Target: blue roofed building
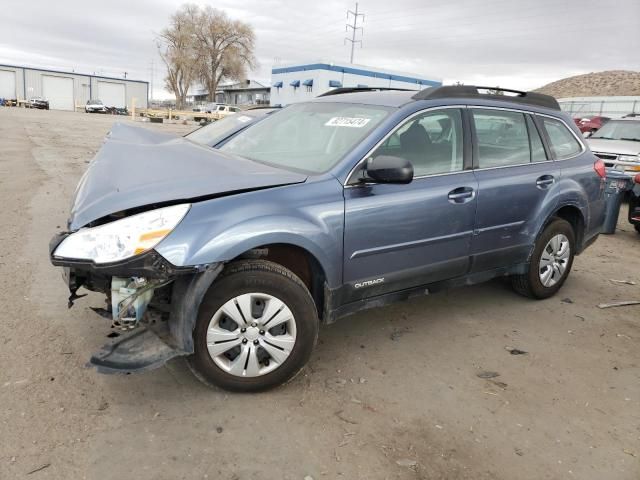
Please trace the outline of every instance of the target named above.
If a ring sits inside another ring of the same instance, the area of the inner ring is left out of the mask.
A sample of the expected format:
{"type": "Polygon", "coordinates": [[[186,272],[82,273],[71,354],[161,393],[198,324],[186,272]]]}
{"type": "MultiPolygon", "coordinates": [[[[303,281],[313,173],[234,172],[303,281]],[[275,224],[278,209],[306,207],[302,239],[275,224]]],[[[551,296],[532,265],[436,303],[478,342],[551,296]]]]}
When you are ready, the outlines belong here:
{"type": "Polygon", "coordinates": [[[413,90],[421,90],[428,87],[442,85],[442,79],[431,75],[421,75],[347,63],[327,62],[319,61],[287,65],[279,65],[272,68],[271,90],[270,99],[271,105],[285,105],[310,99],[335,88],[346,87],[372,87],[399,88],[413,90]]]}

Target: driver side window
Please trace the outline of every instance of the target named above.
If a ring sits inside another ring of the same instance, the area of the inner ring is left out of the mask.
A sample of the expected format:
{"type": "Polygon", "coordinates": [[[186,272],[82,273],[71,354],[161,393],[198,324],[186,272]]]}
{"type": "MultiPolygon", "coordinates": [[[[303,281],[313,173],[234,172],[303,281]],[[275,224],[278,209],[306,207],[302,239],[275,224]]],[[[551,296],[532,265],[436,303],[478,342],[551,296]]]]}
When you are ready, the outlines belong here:
{"type": "Polygon", "coordinates": [[[403,124],[381,145],[370,156],[374,158],[381,155],[388,155],[401,157],[410,161],[413,165],[415,177],[461,171],[463,167],[463,130],[461,113],[459,109],[443,109],[429,111],[411,118],[403,124]]]}

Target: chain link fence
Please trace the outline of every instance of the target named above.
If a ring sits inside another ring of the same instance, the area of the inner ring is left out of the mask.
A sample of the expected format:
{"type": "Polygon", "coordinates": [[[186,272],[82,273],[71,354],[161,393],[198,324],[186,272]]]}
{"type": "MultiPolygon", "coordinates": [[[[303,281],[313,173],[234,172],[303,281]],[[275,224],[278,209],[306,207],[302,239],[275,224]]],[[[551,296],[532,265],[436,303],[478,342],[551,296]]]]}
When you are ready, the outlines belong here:
{"type": "Polygon", "coordinates": [[[592,97],[564,98],[558,100],[562,110],[568,113],[573,117],[596,116],[603,116],[613,118],[619,118],[631,114],[635,114],[640,116],[640,96],[634,96],[632,97],[592,97]]]}

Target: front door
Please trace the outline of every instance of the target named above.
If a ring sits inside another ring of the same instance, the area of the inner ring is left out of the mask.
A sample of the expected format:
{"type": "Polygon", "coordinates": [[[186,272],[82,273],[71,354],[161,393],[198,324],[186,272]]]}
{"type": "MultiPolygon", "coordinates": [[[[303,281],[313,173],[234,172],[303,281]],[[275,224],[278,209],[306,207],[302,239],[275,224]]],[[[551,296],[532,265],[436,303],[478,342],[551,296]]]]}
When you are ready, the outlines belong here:
{"type": "Polygon", "coordinates": [[[407,185],[358,183],[362,172],[355,171],[344,190],[345,203],[344,264],[345,302],[401,290],[463,275],[468,271],[470,247],[475,215],[477,184],[473,172],[465,169],[465,140],[463,136],[462,111],[457,108],[444,108],[422,112],[412,116],[402,124],[369,156],[394,155],[410,159],[414,168],[414,180],[407,185]]]}

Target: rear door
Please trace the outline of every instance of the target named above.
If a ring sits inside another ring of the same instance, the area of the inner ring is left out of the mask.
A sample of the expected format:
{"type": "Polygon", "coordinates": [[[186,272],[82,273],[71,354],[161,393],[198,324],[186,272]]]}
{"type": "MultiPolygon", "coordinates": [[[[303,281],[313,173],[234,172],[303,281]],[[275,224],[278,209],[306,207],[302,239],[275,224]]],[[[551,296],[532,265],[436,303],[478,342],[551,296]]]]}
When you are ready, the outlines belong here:
{"type": "Polygon", "coordinates": [[[472,108],[468,109],[474,134],[474,169],[479,189],[476,220],[471,252],[473,259],[472,271],[477,272],[508,266],[526,261],[531,245],[532,232],[536,227],[539,213],[549,200],[549,194],[560,175],[558,167],[544,147],[541,135],[532,115],[519,111],[494,108],[472,108]]]}
{"type": "Polygon", "coordinates": [[[362,174],[357,170],[353,172],[344,191],[345,203],[344,264],[345,302],[392,292],[462,275],[468,271],[470,245],[475,213],[477,184],[473,172],[464,166],[471,167],[470,143],[464,140],[463,116],[461,108],[444,108],[421,112],[410,117],[366,158],[382,155],[401,156],[411,161],[414,168],[414,180],[407,185],[369,183],[359,184],[356,179],[362,174]]]}

